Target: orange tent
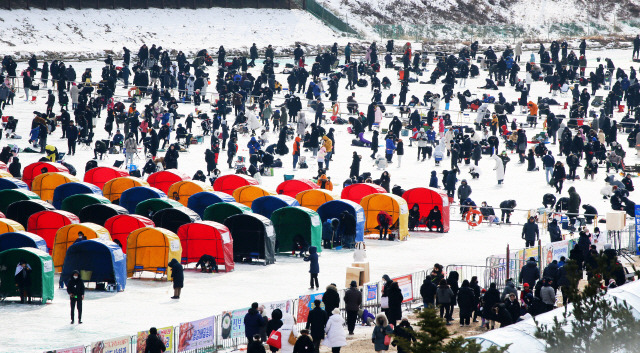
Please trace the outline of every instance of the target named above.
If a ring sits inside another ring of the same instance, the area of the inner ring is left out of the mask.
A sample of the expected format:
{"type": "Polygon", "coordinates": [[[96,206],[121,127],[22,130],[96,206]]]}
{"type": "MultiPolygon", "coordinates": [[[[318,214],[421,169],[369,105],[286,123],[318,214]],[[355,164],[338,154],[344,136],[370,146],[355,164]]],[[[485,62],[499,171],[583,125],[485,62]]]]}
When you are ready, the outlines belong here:
{"type": "Polygon", "coordinates": [[[187,180],[185,181],[180,181],[173,184],[169,187],[167,195],[169,198],[179,202],[186,207],[187,206],[189,197],[199,192],[208,191],[213,191],[213,187],[210,185],[200,181],[187,180]]]}
{"type": "Polygon", "coordinates": [[[67,250],[78,238],[81,231],[87,239],[91,239],[100,238],[106,240],[112,241],[108,231],[104,227],[91,223],[80,223],[78,224],[70,224],[59,229],[56,233],[52,255],[55,269],[57,272],[61,272],[67,250]]]}
{"type": "Polygon", "coordinates": [[[40,196],[41,199],[48,202],[52,202],[55,188],[63,184],[70,182],[79,182],[80,180],[74,176],[68,173],[62,172],[52,172],[48,173],[40,174],[33,179],[32,183],[31,190],[40,196]]]}
{"type": "Polygon", "coordinates": [[[236,189],[232,195],[237,202],[249,207],[251,207],[252,202],[256,199],[260,197],[271,195],[276,195],[266,190],[262,187],[258,185],[246,185],[236,189]]]}
{"type": "Polygon", "coordinates": [[[128,176],[126,177],[121,177],[113,179],[105,183],[103,189],[103,196],[107,197],[111,202],[115,203],[119,200],[122,193],[127,190],[134,187],[143,186],[149,186],[149,183],[139,178],[128,176]]]}
{"type": "Polygon", "coordinates": [[[308,208],[315,211],[323,204],[336,199],[336,197],[326,190],[322,189],[312,189],[299,192],[295,197],[301,206],[308,208]]]}

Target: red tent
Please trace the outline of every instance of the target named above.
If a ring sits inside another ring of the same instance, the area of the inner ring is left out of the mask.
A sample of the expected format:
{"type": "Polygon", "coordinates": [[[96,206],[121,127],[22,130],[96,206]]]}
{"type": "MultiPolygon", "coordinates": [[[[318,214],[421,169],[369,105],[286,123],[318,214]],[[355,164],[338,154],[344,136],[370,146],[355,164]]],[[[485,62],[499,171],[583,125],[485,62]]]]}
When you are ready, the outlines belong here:
{"type": "Polygon", "coordinates": [[[80,223],[79,217],[70,212],[59,210],[44,210],[46,211],[41,211],[34,214],[29,217],[27,225],[27,231],[38,235],[44,239],[47,244],[48,252],[51,253],[55,239],[56,233],[59,229],[67,225],[80,223]]]}
{"type": "Polygon", "coordinates": [[[64,172],[68,173],[69,171],[66,167],[61,164],[57,163],[45,162],[35,162],[25,167],[23,173],[22,179],[27,185],[30,190],[33,179],[37,176],[44,173],[55,172],[64,172]]]}
{"type": "Polygon", "coordinates": [[[119,241],[123,251],[126,253],[127,241],[129,234],[138,229],[146,227],[155,227],[154,222],[146,217],[138,215],[126,214],[122,214],[108,218],[105,223],[104,226],[109,232],[113,241],[119,241]]]}
{"type": "Polygon", "coordinates": [[[442,220],[444,232],[448,232],[450,227],[450,209],[449,200],[446,192],[437,189],[421,187],[406,190],[402,196],[405,200],[409,209],[415,204],[419,204],[420,217],[427,217],[434,206],[438,206],[442,214],[442,220]]]}
{"type": "Polygon", "coordinates": [[[249,176],[242,174],[231,174],[218,177],[215,181],[213,185],[214,190],[223,192],[233,196],[233,191],[240,187],[248,185],[259,185],[259,182],[255,179],[249,176]]]}
{"type": "Polygon", "coordinates": [[[388,192],[385,189],[378,185],[370,183],[359,183],[350,185],[344,188],[341,193],[341,199],[345,199],[350,200],[360,205],[360,201],[366,196],[376,193],[384,193],[388,192]]]}
{"type": "Polygon", "coordinates": [[[175,183],[181,181],[191,180],[191,178],[185,173],[176,169],[168,169],[158,172],[154,173],[149,176],[147,180],[150,186],[154,187],[162,191],[167,194],[170,186],[175,183]]]}
{"type": "Polygon", "coordinates": [[[281,194],[289,196],[295,198],[298,193],[302,191],[313,189],[319,189],[319,186],[311,181],[306,179],[292,179],[283,182],[279,184],[276,190],[277,194],[281,194]]]}
{"type": "Polygon", "coordinates": [[[105,183],[115,178],[129,176],[129,173],[125,170],[118,168],[107,166],[105,167],[98,167],[91,169],[85,173],[84,178],[84,182],[90,183],[100,188],[103,189],[105,183]]]}
{"type": "Polygon", "coordinates": [[[177,234],[180,239],[182,247],[182,263],[197,262],[202,255],[207,254],[215,257],[217,265],[225,265],[224,271],[229,272],[234,269],[233,250],[233,240],[227,227],[219,223],[211,221],[196,221],[196,222],[185,224],[179,228],[177,234]]]}

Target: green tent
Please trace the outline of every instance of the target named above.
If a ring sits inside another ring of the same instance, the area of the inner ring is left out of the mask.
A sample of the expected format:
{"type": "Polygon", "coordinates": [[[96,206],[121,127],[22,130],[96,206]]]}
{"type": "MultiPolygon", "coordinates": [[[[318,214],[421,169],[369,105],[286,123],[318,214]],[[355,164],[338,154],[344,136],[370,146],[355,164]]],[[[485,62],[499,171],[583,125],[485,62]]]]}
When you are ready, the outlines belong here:
{"type": "Polygon", "coordinates": [[[53,300],[54,296],[54,270],[52,258],[49,254],[38,249],[24,248],[11,249],[0,252],[0,292],[3,296],[10,297],[20,296],[15,283],[15,271],[19,261],[23,259],[29,264],[32,269],[31,278],[31,297],[41,297],[43,305],[48,300],[53,300]]]}
{"type": "Polygon", "coordinates": [[[278,209],[271,214],[271,220],[275,231],[278,248],[275,252],[292,252],[294,236],[299,235],[311,246],[315,246],[318,252],[322,252],[321,240],[322,242],[322,224],[319,215],[314,211],[305,207],[297,206],[289,206],[278,209]]]}
{"type": "Polygon", "coordinates": [[[0,191],[0,212],[6,214],[6,211],[9,205],[14,202],[19,201],[33,199],[41,199],[36,193],[25,189],[6,189],[0,191]]]}
{"type": "Polygon", "coordinates": [[[172,208],[185,207],[180,202],[167,198],[152,198],[141,202],[136,205],[135,210],[135,214],[140,215],[151,218],[148,211],[150,208],[154,214],[159,211],[168,208],[172,208]]]}
{"type": "Polygon", "coordinates": [[[65,198],[62,202],[61,207],[62,210],[70,212],[78,216],[80,212],[84,207],[95,204],[110,204],[111,202],[106,197],[95,194],[76,194],[65,198]]]}
{"type": "Polygon", "coordinates": [[[223,224],[225,219],[233,215],[240,214],[248,213],[252,213],[251,208],[240,203],[234,202],[225,202],[211,205],[205,208],[203,215],[203,220],[214,221],[223,224]]]}

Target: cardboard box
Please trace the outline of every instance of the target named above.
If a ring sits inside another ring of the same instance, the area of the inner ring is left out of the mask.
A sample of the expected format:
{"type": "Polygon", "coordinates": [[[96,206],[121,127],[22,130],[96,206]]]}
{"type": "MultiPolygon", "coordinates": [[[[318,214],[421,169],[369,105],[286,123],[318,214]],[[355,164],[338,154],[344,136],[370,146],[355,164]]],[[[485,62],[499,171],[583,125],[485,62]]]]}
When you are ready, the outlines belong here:
{"type": "Polygon", "coordinates": [[[349,288],[350,286],[351,281],[356,281],[357,284],[358,282],[358,286],[362,286],[365,282],[363,281],[364,277],[364,269],[360,267],[347,267],[346,272],[346,287],[349,288]]]}
{"type": "Polygon", "coordinates": [[[364,272],[363,273],[363,283],[369,283],[370,281],[370,273],[369,262],[362,262],[360,263],[354,263],[353,262],[352,267],[356,267],[363,268],[364,272]]]}

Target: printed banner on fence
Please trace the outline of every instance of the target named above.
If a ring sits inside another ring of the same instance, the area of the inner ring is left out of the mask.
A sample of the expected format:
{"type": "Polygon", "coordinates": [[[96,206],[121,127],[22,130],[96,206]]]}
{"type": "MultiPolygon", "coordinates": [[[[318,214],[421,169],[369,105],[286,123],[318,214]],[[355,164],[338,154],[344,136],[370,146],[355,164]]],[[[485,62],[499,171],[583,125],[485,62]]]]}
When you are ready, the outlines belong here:
{"type": "Polygon", "coordinates": [[[274,302],[262,303],[264,307],[263,316],[271,317],[272,312],[276,309],[280,309],[284,315],[285,312],[294,316],[293,308],[293,304],[292,300],[286,300],[282,301],[278,301],[274,302]]]}
{"type": "MultiPolygon", "coordinates": [[[[315,300],[322,300],[323,293],[316,293],[318,294],[304,295],[299,297],[298,305],[297,320],[298,323],[303,323],[307,321],[308,316],[309,312],[313,309],[313,304],[315,300]]],[[[322,309],[324,309],[324,303],[321,304],[322,309]]]]}
{"type": "Polygon", "coordinates": [[[569,257],[569,246],[570,240],[562,240],[564,241],[555,242],[548,244],[544,249],[543,256],[546,251],[546,264],[550,263],[554,260],[560,261],[560,258],[564,256],[567,260],[569,257]]]}
{"type": "Polygon", "coordinates": [[[212,317],[180,324],[178,348],[178,352],[182,352],[190,350],[212,346],[214,343],[214,330],[215,318],[212,317]]]}
{"type": "Polygon", "coordinates": [[[62,349],[58,349],[52,352],[61,353],[84,353],[84,346],[75,346],[77,347],[73,347],[62,349]]]}
{"type": "Polygon", "coordinates": [[[124,336],[122,337],[116,338],[94,342],[91,346],[91,353],[130,353],[130,342],[131,340],[129,336],[124,336]]]}
{"type": "Polygon", "coordinates": [[[367,292],[366,295],[366,300],[369,301],[376,300],[377,296],[378,286],[377,284],[368,284],[366,287],[367,292]]]}
{"type": "MultiPolygon", "coordinates": [[[[173,351],[173,327],[166,327],[164,328],[157,328],[158,335],[165,345],[167,351],[173,351]]],[[[144,353],[146,346],[146,340],[149,335],[149,331],[139,331],[137,337],[136,353],[144,353]]]]}
{"type": "Polygon", "coordinates": [[[220,334],[222,339],[237,338],[244,337],[245,335],[244,316],[248,313],[249,308],[240,309],[231,311],[224,311],[221,316],[221,330],[220,334]]]}
{"type": "Polygon", "coordinates": [[[636,205],[635,208],[635,219],[636,235],[635,240],[636,238],[636,255],[640,255],[640,205],[636,205]]]}
{"type": "Polygon", "coordinates": [[[393,279],[394,282],[395,280],[398,284],[403,296],[403,303],[408,302],[413,300],[412,276],[413,275],[406,275],[404,276],[398,277],[393,279]]]}

